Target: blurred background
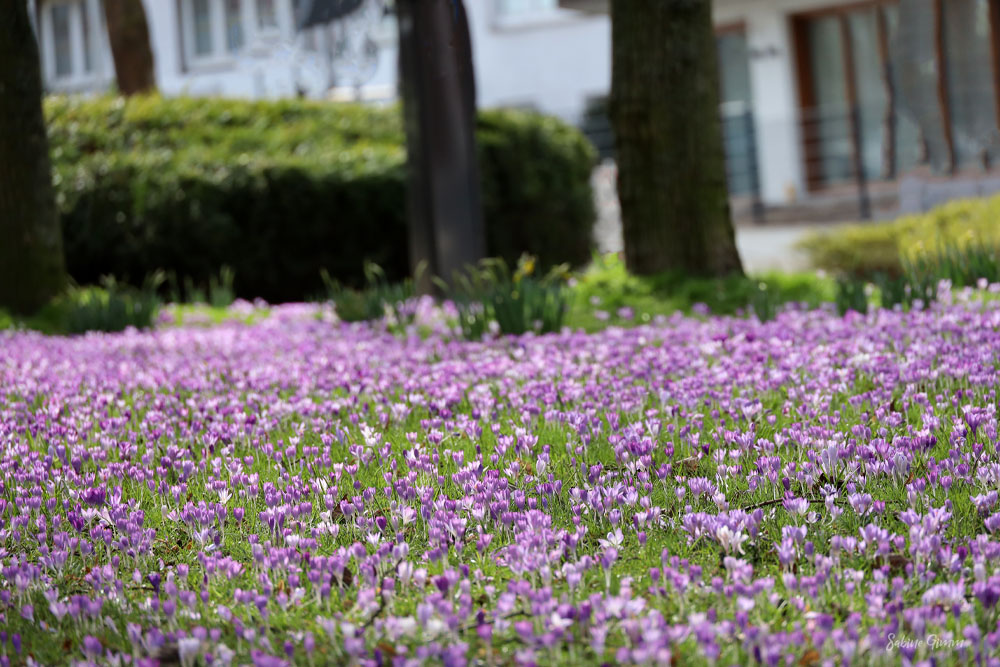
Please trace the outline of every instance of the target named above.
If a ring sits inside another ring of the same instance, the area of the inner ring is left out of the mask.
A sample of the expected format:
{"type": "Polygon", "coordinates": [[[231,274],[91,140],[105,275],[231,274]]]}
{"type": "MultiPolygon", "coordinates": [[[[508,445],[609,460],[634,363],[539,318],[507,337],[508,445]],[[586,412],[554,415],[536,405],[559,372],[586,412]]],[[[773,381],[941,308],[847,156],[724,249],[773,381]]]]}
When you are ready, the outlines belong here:
{"type": "MultiPolygon", "coordinates": [[[[910,1],[909,18],[901,24],[899,2],[812,0],[715,0],[713,7],[729,180],[736,218],[787,222],[885,217],[924,210],[952,197],[987,194],[1000,189],[1000,180],[988,173],[998,148],[995,4],[987,0],[910,1]]],[[[340,3],[343,15],[299,30],[304,0],[166,0],[144,3],[155,64],[156,88],[165,95],[221,96],[252,99],[296,97],[385,104],[398,99],[398,33],[392,0],[340,3]]],[[[613,160],[614,142],[605,111],[610,84],[611,36],[607,2],[592,0],[471,0],[466,3],[472,40],[478,106],[529,109],[555,115],[584,131],[604,159],[613,160]]],[[[115,74],[101,0],[32,0],[47,92],[102,94],[113,87],[115,74]]]]}
{"type": "MultiPolygon", "coordinates": [[[[401,79],[400,9],[393,0],[137,0],[142,24],[108,10],[107,0],[27,0],[28,12],[38,44],[49,141],[68,272],[81,285],[108,275],[137,285],[150,271],[161,269],[183,299],[186,281],[201,291],[226,267],[239,295],[277,301],[309,299],[322,288],[321,273],[349,284],[363,280],[362,257],[376,262],[392,280],[411,273],[413,256],[408,254],[404,124],[400,119],[401,79]],[[154,92],[154,96],[120,97],[114,93],[154,92]],[[125,86],[131,62],[136,80],[125,86]]],[[[711,6],[725,180],[737,245],[745,272],[822,270],[870,275],[899,273],[908,252],[934,244],[992,243],[995,205],[985,198],[1000,190],[1000,2],[990,0],[715,0],[711,6]],[[919,216],[955,199],[952,215],[919,216]]],[[[563,262],[582,268],[597,254],[623,251],[615,137],[608,111],[612,82],[612,6],[607,0],[465,0],[471,50],[486,252],[511,262],[527,251],[546,268],[563,262]]]]}

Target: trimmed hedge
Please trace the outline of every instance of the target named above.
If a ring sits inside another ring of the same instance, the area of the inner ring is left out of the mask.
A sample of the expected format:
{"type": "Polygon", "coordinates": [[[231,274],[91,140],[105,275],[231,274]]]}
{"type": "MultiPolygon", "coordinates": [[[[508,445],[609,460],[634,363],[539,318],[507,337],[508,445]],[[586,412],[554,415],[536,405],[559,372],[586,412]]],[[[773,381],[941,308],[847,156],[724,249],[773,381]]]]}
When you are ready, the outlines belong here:
{"type": "Polygon", "coordinates": [[[982,199],[957,200],[932,209],[925,214],[906,216],[889,223],[844,226],[832,231],[813,234],[799,243],[815,267],[843,274],[867,278],[880,274],[897,277],[904,274],[904,261],[932,258],[955,248],[961,249],[970,246],[1000,248],[1000,196],[982,199]]]}
{"type": "MultiPolygon", "coordinates": [[[[322,291],[321,268],[345,283],[360,284],[364,259],[378,263],[392,280],[408,274],[404,144],[398,110],[294,100],[255,102],[215,99],[151,97],[79,99],[59,97],[45,102],[68,267],[77,283],[93,283],[106,274],[137,285],[152,270],[162,269],[204,284],[226,264],[235,270],[235,291],[242,297],[282,301],[304,299],[322,291]]],[[[589,182],[594,150],[578,131],[555,119],[525,112],[505,110],[480,112],[477,128],[489,253],[513,263],[522,252],[534,253],[543,267],[563,262],[580,265],[589,259],[594,212],[589,182]]]]}

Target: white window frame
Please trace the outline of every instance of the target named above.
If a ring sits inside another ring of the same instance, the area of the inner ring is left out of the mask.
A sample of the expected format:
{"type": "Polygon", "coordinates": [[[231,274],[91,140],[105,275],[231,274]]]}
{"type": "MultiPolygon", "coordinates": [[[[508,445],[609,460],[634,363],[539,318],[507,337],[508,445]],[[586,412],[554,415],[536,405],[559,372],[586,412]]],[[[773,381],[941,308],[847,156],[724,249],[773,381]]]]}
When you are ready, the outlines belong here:
{"type": "Polygon", "coordinates": [[[383,17],[377,26],[373,31],[372,36],[373,41],[380,47],[396,46],[398,42],[398,26],[395,12],[383,17]]]}
{"type": "Polygon", "coordinates": [[[108,59],[110,52],[103,12],[99,0],[49,0],[40,4],[39,21],[39,40],[43,77],[47,88],[55,92],[72,92],[101,89],[110,83],[108,59]],[[56,51],[52,10],[57,5],[69,7],[70,74],[56,74],[56,51]],[[89,31],[91,70],[85,71],[85,47],[82,15],[86,12],[89,31]]]}
{"type": "Polygon", "coordinates": [[[500,31],[542,28],[552,26],[559,26],[578,22],[586,16],[578,12],[559,7],[557,1],[553,7],[530,11],[508,13],[502,7],[504,0],[493,0],[493,28],[500,31]]]}
{"type": "MultiPolygon", "coordinates": [[[[260,17],[258,13],[258,4],[259,0],[249,0],[251,18],[252,34],[255,34],[258,38],[280,38],[284,27],[282,17],[283,12],[282,8],[285,3],[280,0],[274,0],[275,15],[276,25],[264,27],[260,26],[260,17]]],[[[290,15],[290,3],[288,12],[290,15]]]]}
{"type": "Polygon", "coordinates": [[[211,43],[211,52],[207,54],[200,54],[196,53],[195,25],[193,0],[181,0],[181,21],[185,62],[191,69],[229,67],[235,66],[235,54],[229,52],[226,46],[227,41],[226,37],[225,14],[222,0],[208,0],[211,43]]]}
{"type": "Polygon", "coordinates": [[[205,69],[226,69],[235,67],[240,58],[247,55],[264,56],[269,54],[274,46],[284,38],[294,38],[294,21],[291,0],[275,0],[277,27],[259,27],[256,0],[240,0],[240,16],[244,44],[235,52],[228,51],[224,0],[208,0],[212,50],[210,54],[198,54],[195,50],[195,32],[193,0],[181,0],[181,41],[183,45],[183,56],[187,69],[194,71],[205,69]]]}

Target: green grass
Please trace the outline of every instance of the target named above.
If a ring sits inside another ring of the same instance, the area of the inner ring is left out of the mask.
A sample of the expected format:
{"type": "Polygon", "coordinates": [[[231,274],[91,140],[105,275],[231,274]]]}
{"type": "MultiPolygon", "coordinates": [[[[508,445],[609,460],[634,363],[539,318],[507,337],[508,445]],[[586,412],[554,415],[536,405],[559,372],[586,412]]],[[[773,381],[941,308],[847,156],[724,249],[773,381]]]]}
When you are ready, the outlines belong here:
{"type": "MultiPolygon", "coordinates": [[[[163,318],[161,323],[171,326],[192,325],[210,326],[232,321],[250,324],[264,318],[270,313],[269,307],[255,307],[251,310],[243,311],[201,303],[180,303],[161,307],[152,321],[155,325],[157,316],[163,318]]],[[[60,297],[31,317],[14,315],[4,309],[0,309],[0,331],[11,329],[27,329],[50,335],[65,335],[84,332],[67,325],[67,297],[60,297]]],[[[92,292],[98,288],[86,288],[85,293],[92,292]]],[[[99,326],[87,330],[100,330],[99,326]]]]}
{"type": "MultiPolygon", "coordinates": [[[[899,383],[886,392],[883,377],[846,366],[842,390],[821,391],[814,417],[794,411],[795,378],[770,392],[743,386],[725,386],[705,396],[703,414],[672,418],[717,446],[721,430],[753,431],[759,441],[793,431],[826,440],[856,425],[876,430],[886,442],[908,434],[920,423],[921,412],[913,406],[896,425],[872,415],[878,407],[905,405],[916,389],[937,400],[937,446],[925,456],[947,460],[951,419],[961,419],[961,402],[989,405],[997,400],[991,386],[972,386],[965,378],[943,374],[917,384],[899,383]],[[758,417],[737,414],[728,399],[749,395],[762,401],[758,417]],[[850,400],[870,390],[872,397],[850,400]],[[839,422],[822,422],[835,414],[839,422]]],[[[377,428],[383,443],[394,443],[384,458],[361,466],[355,478],[359,489],[384,488],[386,471],[418,471],[406,458],[408,433],[426,433],[423,421],[435,416],[425,407],[415,406],[406,417],[381,426],[367,406],[406,400],[403,387],[331,390],[303,397],[297,387],[281,386],[282,377],[273,392],[234,396],[247,413],[267,412],[275,403],[345,401],[346,408],[326,423],[313,421],[303,409],[272,412],[275,421],[260,434],[263,441],[283,450],[300,435],[290,455],[279,461],[262,454],[262,444],[240,437],[227,444],[229,461],[253,456],[245,472],[259,477],[259,485],[290,486],[296,479],[329,479],[331,464],[357,461],[345,446],[323,447],[322,436],[340,429],[347,444],[366,440],[360,423],[377,428]],[[330,462],[322,462],[305,451],[312,446],[330,454],[330,462]],[[306,473],[305,464],[315,464],[321,473],[306,473]]],[[[578,278],[575,297],[592,309],[591,297],[635,308],[638,316],[620,323],[641,322],[641,314],[666,314],[702,303],[735,312],[753,302],[764,280],[777,301],[825,300],[834,287],[828,280],[806,275],[777,275],[772,278],[686,281],[665,277],[641,279],[628,275],[617,259],[606,258],[578,278]]],[[[732,616],[735,602],[706,588],[664,598],[646,596],[652,568],[660,567],[662,550],[705,568],[701,580],[727,576],[718,545],[705,539],[690,542],[677,527],[648,529],[645,545],[627,525],[617,564],[606,580],[601,568],[590,568],[575,595],[620,590],[625,578],[672,622],[685,622],[689,613],[715,609],[723,619],[732,616]]],[[[506,471],[516,464],[522,472],[508,475],[511,488],[545,503],[555,526],[570,527],[577,518],[588,530],[579,552],[597,554],[599,540],[615,528],[607,515],[596,512],[575,513],[567,494],[544,496],[523,470],[532,469],[543,444],[550,453],[549,471],[568,488],[586,486],[580,466],[598,466],[620,479],[626,476],[626,462],[618,458],[604,428],[579,454],[566,449],[580,444],[580,436],[568,423],[544,416],[531,423],[539,444],[523,457],[508,451],[495,467],[506,471]]],[[[205,466],[195,468],[180,501],[154,493],[141,481],[123,476],[121,496],[145,513],[146,525],[157,532],[151,553],[129,564],[144,572],[187,564],[192,568],[183,589],[197,589],[203,573],[197,558],[199,547],[182,525],[165,516],[180,504],[218,500],[208,483],[222,473],[205,466]]],[[[323,602],[310,600],[286,609],[272,601],[266,620],[247,605],[239,611],[243,621],[276,639],[307,630],[317,635],[316,665],[348,662],[337,642],[326,642],[315,618],[342,614],[350,622],[362,623],[369,614],[358,610],[357,584],[323,602]]],[[[665,427],[656,437],[654,464],[671,463],[675,471],[662,482],[655,479],[647,498],[673,522],[683,516],[687,502],[697,511],[715,511],[712,499],[677,499],[678,476],[714,478],[719,464],[712,456],[698,456],[684,436],[665,427]]],[[[80,624],[62,618],[53,625],[55,641],[13,612],[6,621],[10,632],[20,632],[33,657],[45,665],[63,663],[69,651],[60,642],[75,646],[85,634],[97,635],[106,645],[127,651],[121,630],[138,616],[123,612],[121,601],[110,601],[103,611],[117,632],[100,623],[80,624]]],[[[420,470],[416,484],[435,486],[440,497],[461,498],[465,493],[453,476],[460,469],[450,456],[460,452],[472,462],[478,445],[486,462],[497,449],[498,438],[486,428],[479,439],[451,430],[429,450],[441,459],[430,474],[420,470]]],[[[214,458],[197,444],[205,426],[197,426],[186,436],[171,433],[166,442],[139,437],[128,457],[119,448],[99,444],[97,429],[84,433],[82,443],[95,452],[106,446],[107,460],[82,462],[82,476],[90,475],[111,464],[162,456],[164,449],[179,440],[181,456],[200,464],[214,458]]],[[[207,396],[166,385],[162,391],[123,392],[100,416],[109,419],[129,415],[126,432],[138,432],[160,398],[179,407],[207,396]]],[[[492,577],[500,588],[514,576],[492,556],[478,557],[472,539],[440,561],[422,563],[432,576],[463,562],[481,569],[470,581],[471,600],[490,599],[487,585],[492,577]]],[[[754,567],[754,577],[774,577],[777,593],[793,598],[781,582],[782,567],[771,544],[780,540],[782,527],[799,522],[777,503],[760,539],[744,556],[754,567]]],[[[258,515],[266,505],[260,494],[235,501],[247,511],[242,525],[226,522],[219,553],[246,564],[254,562],[248,535],[266,536],[269,531],[258,515]]],[[[184,626],[226,627],[215,605],[232,600],[234,589],[259,589],[261,573],[249,565],[238,577],[209,579],[211,604],[196,604],[200,617],[168,622],[184,626]]],[[[982,521],[969,504],[969,488],[957,483],[949,492],[933,487],[920,502],[936,505],[952,499],[955,517],[947,537],[962,538],[983,532],[982,521]]],[[[902,481],[877,475],[857,482],[887,509],[880,525],[903,536],[908,529],[895,517],[909,505],[902,481]]],[[[870,521],[854,512],[840,497],[841,517],[809,527],[809,538],[819,553],[828,553],[833,535],[854,535],[870,521]]],[[[595,655],[581,643],[541,654],[549,664],[580,664],[614,660],[614,649],[629,644],[626,633],[615,633],[604,653],[595,655]]],[[[850,594],[832,587],[809,605],[838,619],[866,610],[865,586],[850,594]]],[[[89,591],[85,577],[108,560],[99,544],[95,554],[73,558],[56,585],[64,593],[89,591]]],[[[745,478],[728,476],[724,496],[732,509],[748,509],[774,500],[774,487],[750,490],[745,478]]],[[[766,603],[761,595],[752,620],[774,632],[804,621],[801,613],[766,603]]],[[[327,554],[367,537],[349,521],[342,521],[337,537],[320,536],[318,553],[327,554]]],[[[205,306],[177,306],[180,321],[223,321],[232,311],[205,306]]],[[[806,464],[803,444],[787,438],[774,449],[782,466],[806,464]]],[[[479,418],[501,426],[507,436],[523,415],[501,401],[496,414],[479,418]]],[[[870,583],[880,561],[855,554],[843,556],[842,567],[862,570],[870,583]]],[[[410,589],[393,603],[393,615],[411,614],[424,593],[410,589]]],[[[642,420],[642,412],[621,413],[615,405],[596,407],[595,415],[605,421],[618,416],[623,424],[642,420]]],[[[422,518],[406,537],[413,555],[428,550],[422,518]]],[[[660,404],[649,385],[649,397],[642,408],[656,410],[668,427],[675,398],[660,404]]],[[[718,664],[742,663],[749,659],[737,642],[723,646],[718,664]]],[[[68,487],[55,485],[45,491],[58,508],[76,498],[68,487]]],[[[693,645],[678,645],[681,664],[702,664],[693,645]]],[[[366,511],[369,516],[382,516],[390,501],[379,493],[366,511]]],[[[25,429],[31,456],[43,457],[47,445],[25,429]]],[[[793,492],[803,497],[816,496],[814,484],[792,479],[793,492]]],[[[510,642],[493,647],[502,665],[512,660],[515,648],[510,642]]],[[[134,603],[148,596],[142,585],[129,583],[124,597],[134,603]]],[[[456,416],[473,414],[468,394],[449,408],[456,416]]],[[[922,588],[914,578],[907,591],[906,605],[917,605],[922,588]]],[[[47,603],[37,590],[27,598],[41,617],[47,603]]],[[[495,547],[513,540],[512,531],[498,526],[495,547]]],[[[3,546],[34,560],[39,555],[16,543],[3,546]]],[[[555,596],[574,595],[560,578],[552,585],[555,596]]],[[[317,522],[323,507],[315,501],[309,521],[317,522]]],[[[239,647],[232,630],[226,629],[222,640],[239,647]]],[[[345,477],[338,496],[355,494],[345,477]]],[[[19,500],[12,489],[0,489],[10,503],[19,500]]],[[[806,576],[812,569],[802,558],[799,574],[806,576]]],[[[527,577],[536,588],[541,586],[540,574],[527,577]]],[[[633,372],[624,367],[611,370],[611,376],[633,372]]],[[[519,612],[531,608],[522,600],[519,612]]]]}
{"type": "Polygon", "coordinates": [[[669,273],[648,277],[639,277],[628,273],[623,262],[616,255],[595,256],[591,266],[576,276],[572,289],[573,301],[567,320],[568,326],[589,331],[599,330],[611,324],[626,326],[651,322],[658,315],[669,316],[678,311],[690,314],[700,303],[716,314],[733,314],[756,306],[761,310],[787,303],[803,303],[812,309],[835,299],[836,281],[815,273],[790,273],[770,272],[752,276],[734,276],[726,278],[689,278],[669,273]]]}
{"type": "Polygon", "coordinates": [[[947,203],[922,214],[904,216],[888,223],[868,223],[843,226],[812,234],[801,241],[799,247],[806,252],[812,265],[828,271],[870,277],[882,273],[895,276],[904,273],[908,261],[933,259],[937,256],[976,247],[1000,248],[1000,195],[988,198],[963,199],[947,203]]]}
{"type": "MultiPolygon", "coordinates": [[[[703,581],[726,576],[718,546],[706,539],[690,543],[680,530],[648,529],[646,544],[639,544],[635,531],[626,527],[618,562],[607,580],[599,567],[586,572],[578,590],[617,592],[626,578],[633,579],[632,590],[642,593],[650,585],[649,570],[660,566],[662,550],[704,568],[703,581]]],[[[143,563],[143,570],[161,559],[168,568],[186,563],[192,570],[184,587],[197,589],[201,568],[196,557],[199,549],[184,529],[164,516],[163,511],[176,508],[177,502],[163,499],[135,480],[121,479],[123,496],[134,500],[146,514],[146,526],[157,530],[152,554],[143,563]]],[[[268,619],[254,619],[274,635],[309,630],[319,638],[325,635],[314,619],[343,613],[347,619],[359,616],[352,595],[357,590],[348,586],[346,592],[321,603],[308,601],[287,611],[270,604],[268,619]]],[[[543,422],[536,435],[551,447],[551,471],[569,487],[584,484],[578,462],[617,471],[615,456],[606,440],[595,440],[574,467],[564,445],[575,438],[567,426],[543,422]]],[[[492,557],[478,557],[472,540],[460,551],[453,549],[443,561],[423,563],[431,577],[444,571],[450,564],[469,563],[482,569],[469,592],[475,600],[486,598],[488,581],[505,582],[512,575],[492,557]]],[[[256,516],[266,507],[261,499],[240,504],[248,510],[241,526],[228,521],[218,555],[252,563],[252,551],[246,535],[267,535],[268,529],[256,516]]],[[[446,454],[464,451],[467,461],[474,459],[476,442],[457,433],[440,444],[441,462],[436,471],[445,481],[439,494],[452,498],[462,498],[462,490],[450,478],[459,469],[446,454]]],[[[278,464],[242,439],[233,443],[233,457],[255,456],[248,472],[259,476],[259,482],[281,484],[289,472],[289,464],[278,464]]],[[[42,664],[58,664],[66,657],[62,645],[30,635],[33,625],[14,615],[9,620],[8,631],[24,633],[26,645],[42,664]]],[[[820,552],[827,552],[831,536],[856,534],[867,521],[848,508],[834,524],[810,528],[809,538],[820,552]]],[[[681,597],[656,598],[655,603],[665,614],[683,618],[686,612],[733,604],[705,590],[685,596],[686,611],[681,609],[681,597]]],[[[82,581],[92,568],[107,561],[100,549],[88,558],[72,558],[58,587],[63,591],[90,590],[82,581]]],[[[690,452],[676,435],[663,434],[664,442],[676,445],[671,461],[684,475],[712,477],[715,466],[708,456],[685,468],[690,452]]],[[[949,496],[955,503],[955,520],[950,529],[957,534],[972,534],[982,529],[973,509],[968,506],[968,492],[953,489],[949,496]]],[[[235,588],[251,589],[260,584],[252,568],[233,578],[211,577],[209,588],[213,600],[231,600],[235,588]]],[[[773,549],[753,547],[744,556],[754,567],[754,576],[780,578],[782,570],[773,549]]],[[[605,515],[590,514],[580,517],[589,532],[580,549],[584,554],[598,551],[597,541],[615,528],[605,515]]],[[[908,507],[903,486],[886,483],[866,487],[876,499],[884,501],[889,516],[908,507]]],[[[658,483],[649,495],[652,505],[664,508],[668,520],[682,516],[685,503],[675,499],[672,483],[658,483]]],[[[736,481],[725,490],[732,508],[749,507],[772,500],[771,490],[755,493],[736,481]]],[[[383,442],[406,442],[406,433],[421,430],[420,421],[431,415],[418,407],[403,421],[385,428],[383,442]]],[[[355,478],[363,488],[385,486],[380,473],[393,461],[405,469],[407,463],[398,447],[382,466],[362,466],[355,478]]],[[[850,405],[846,400],[851,394],[836,394],[825,412],[839,411],[843,424],[863,423],[871,405],[850,405]]],[[[66,622],[55,628],[60,638],[76,644],[84,634],[96,634],[112,646],[120,643],[115,634],[66,622]]],[[[366,537],[345,521],[337,538],[321,537],[320,550],[327,553],[366,537]]],[[[571,526],[575,517],[567,497],[552,496],[548,510],[556,526],[571,526]]],[[[285,447],[304,419],[293,415],[268,435],[269,442],[285,447]]],[[[764,545],[780,540],[782,526],[797,522],[780,505],[776,505],[777,520],[766,523],[764,545]]],[[[860,587],[856,595],[824,600],[824,610],[858,611],[866,604],[860,587]]],[[[215,501],[217,496],[206,488],[207,475],[203,471],[190,479],[188,502],[215,501]]],[[[719,427],[734,428],[740,426],[724,415],[717,419],[708,417],[695,429],[705,438],[712,438],[719,427]]],[[[330,664],[346,659],[337,645],[319,642],[314,664],[330,664]]],[[[843,566],[864,571],[869,581],[878,562],[856,555],[844,557],[843,566]]],[[[304,458],[304,447],[322,447],[318,433],[307,427],[293,457],[304,458]]],[[[570,647],[582,655],[553,654],[553,664],[572,664],[586,656],[588,661],[594,657],[583,645],[570,647]]],[[[785,416],[770,426],[761,420],[758,437],[769,438],[796,420],[785,416]]],[[[765,619],[774,631],[802,620],[796,612],[785,616],[775,613],[765,619]]],[[[140,415],[152,396],[140,394],[127,396],[128,408],[140,415]]],[[[121,613],[114,603],[103,611],[121,629],[134,618],[121,613]]],[[[485,430],[479,442],[486,460],[494,451],[497,437],[485,430]]],[[[725,646],[720,665],[746,658],[739,646],[725,646]]],[[[528,476],[512,476],[512,487],[533,496],[533,483],[528,476]]],[[[413,613],[419,598],[395,600],[394,614],[413,613]]],[[[362,441],[362,431],[345,419],[338,421],[350,441],[362,441]]],[[[934,382],[927,390],[948,395],[957,390],[952,380],[934,382]]],[[[343,447],[331,450],[333,464],[355,461],[343,447]]],[[[203,609],[204,623],[212,627],[224,625],[210,606],[203,609]]],[[[947,457],[947,439],[942,431],[934,456],[947,457]]],[[[694,503],[695,511],[714,511],[714,505],[704,497],[694,503]]],[[[509,531],[498,527],[496,541],[506,543],[514,537],[509,531]]],[[[513,658],[513,648],[496,647],[496,654],[506,660],[513,658]]],[[[766,404],[781,405],[784,395],[761,396],[766,404]]],[[[221,638],[231,646],[240,644],[230,628],[221,638]]],[[[415,537],[408,542],[417,554],[428,545],[415,537]]],[[[140,442],[135,458],[158,450],[140,442]]],[[[30,598],[37,610],[46,606],[39,593],[30,598]]],[[[500,467],[516,462],[529,465],[507,453],[500,467]]],[[[562,580],[553,588],[556,595],[570,592],[562,580]]],[[[894,533],[906,533],[906,527],[898,522],[888,526],[894,533]]],[[[621,639],[612,639],[605,657],[609,659],[621,639]]],[[[515,415],[505,410],[498,421],[508,423],[515,415]]],[[[436,479],[426,475],[417,483],[436,484],[436,479]]],[[[471,407],[464,401],[455,411],[468,413],[471,407]]],[[[317,503],[310,520],[316,521],[322,508],[317,503]]],[[[534,586],[541,585],[537,574],[527,576],[534,586]]],[[[146,595],[138,585],[128,595],[146,595]]],[[[63,492],[55,492],[59,503],[68,498],[63,492]]],[[[791,453],[779,448],[784,463],[791,453]]],[[[942,504],[946,495],[927,499],[942,504]]],[[[893,400],[901,398],[901,388],[893,391],[893,400]]],[[[84,474],[98,470],[88,462],[84,474]]],[[[119,461],[113,450],[109,462],[119,461]]]]}
{"type": "MultiPolygon", "coordinates": [[[[834,280],[815,273],[789,273],[771,272],[753,276],[737,276],[717,279],[689,278],[670,273],[649,277],[639,277],[628,273],[623,262],[614,254],[596,255],[589,267],[571,276],[569,294],[569,308],[564,320],[565,326],[590,332],[612,326],[631,326],[650,323],[656,316],[669,316],[678,311],[689,314],[702,305],[715,314],[756,313],[762,318],[784,303],[800,303],[812,308],[835,300],[837,286],[834,280]]],[[[254,309],[251,313],[235,312],[223,306],[200,303],[176,303],[169,306],[170,324],[215,324],[232,320],[251,322],[267,315],[268,309],[254,309]]],[[[16,317],[0,309],[0,330],[10,328],[27,328],[50,334],[74,333],[66,325],[66,308],[75,300],[62,298],[32,317],[16,317]]]]}
{"type": "Polygon", "coordinates": [[[182,303],[178,304],[171,304],[161,311],[161,315],[166,323],[173,326],[192,325],[215,325],[227,322],[240,322],[248,324],[258,321],[267,317],[271,310],[266,307],[256,307],[245,312],[202,303],[182,303]]]}

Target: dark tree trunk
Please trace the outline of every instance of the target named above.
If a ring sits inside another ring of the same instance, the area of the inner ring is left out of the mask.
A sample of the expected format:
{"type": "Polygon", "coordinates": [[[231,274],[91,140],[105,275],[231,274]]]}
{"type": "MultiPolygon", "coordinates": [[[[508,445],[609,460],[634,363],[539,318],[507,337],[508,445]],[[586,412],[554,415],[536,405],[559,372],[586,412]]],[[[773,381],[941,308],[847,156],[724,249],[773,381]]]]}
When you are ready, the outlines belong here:
{"type": "Polygon", "coordinates": [[[61,236],[55,203],[47,138],[42,106],[42,89],[38,49],[24,0],[9,0],[0,11],[0,306],[20,314],[31,314],[65,287],[66,278],[61,236]]]}
{"type": "Polygon", "coordinates": [[[105,17],[115,69],[118,89],[121,94],[126,96],[155,90],[154,63],[145,11],[141,0],[103,0],[105,17]]]}
{"type": "Polygon", "coordinates": [[[610,113],[616,140],[618,179],[626,264],[634,273],[647,274],[675,270],[692,275],[718,276],[742,272],[730,216],[719,110],[717,59],[710,0],[611,0],[612,42],[612,82],[610,113]]]}
{"type": "Polygon", "coordinates": [[[461,0],[396,0],[400,38],[400,69],[407,150],[410,246],[413,267],[425,260],[428,270],[421,279],[421,291],[430,291],[430,274],[449,280],[458,271],[482,258],[486,249],[481,205],[480,182],[475,139],[475,89],[470,36],[464,5],[461,0]]]}

